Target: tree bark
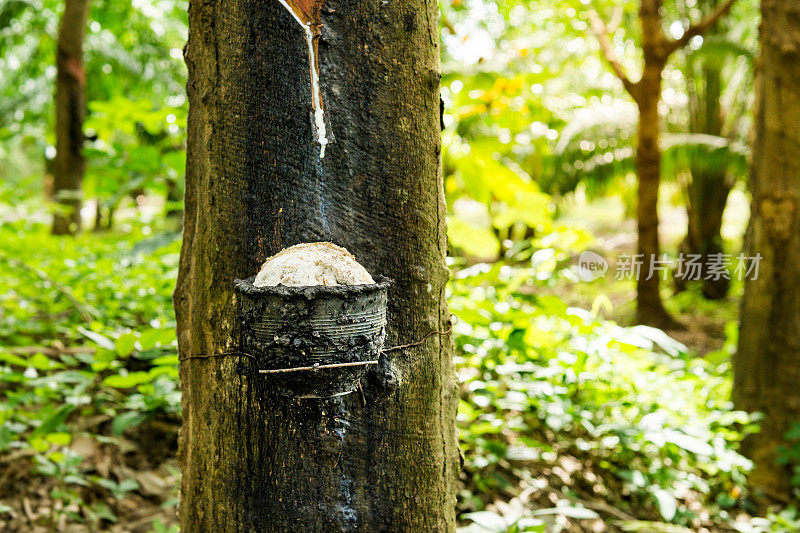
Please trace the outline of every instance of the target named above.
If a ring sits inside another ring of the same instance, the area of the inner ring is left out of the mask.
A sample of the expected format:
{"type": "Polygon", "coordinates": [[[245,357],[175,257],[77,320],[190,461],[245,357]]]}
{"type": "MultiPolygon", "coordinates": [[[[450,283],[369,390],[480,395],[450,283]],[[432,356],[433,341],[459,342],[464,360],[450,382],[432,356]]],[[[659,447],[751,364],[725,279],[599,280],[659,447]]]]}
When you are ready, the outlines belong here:
{"type": "Polygon", "coordinates": [[[757,75],[757,106],[751,180],[752,213],[747,235],[747,256],[762,255],[758,279],[746,281],[742,306],[739,348],[734,360],[735,381],[733,395],[737,408],[764,413],[761,432],[746,440],[744,451],[756,463],[751,479],[752,484],[769,492],[789,496],[790,466],[777,464],[778,450],[792,422],[800,421],[800,365],[797,358],[800,350],[800,241],[798,200],[800,196],[800,134],[797,127],[800,111],[800,0],[762,0],[761,48],[760,71],[757,75]]]}
{"type": "MultiPolygon", "coordinates": [[[[174,297],[181,357],[233,351],[237,330],[232,281],[254,275],[266,258],[285,247],[302,242],[330,240],[349,249],[371,273],[391,277],[386,345],[406,344],[445,327],[449,318],[445,301],[446,265],[445,213],[440,165],[438,7],[430,1],[381,2],[327,0],[322,8],[318,63],[328,129],[334,139],[322,161],[315,139],[307,48],[302,29],[278,1],[190,0],[187,50],[189,110],[184,236],[178,282],[174,297]]],[[[271,394],[266,401],[253,394],[259,376],[248,370],[248,358],[191,359],[181,363],[183,422],[179,450],[183,470],[180,512],[183,531],[453,531],[458,458],[455,425],[456,390],[449,337],[432,336],[418,347],[391,353],[397,376],[374,374],[364,382],[364,400],[357,393],[326,400],[295,400],[271,394]]]]}
{"type": "Polygon", "coordinates": [[[638,252],[642,260],[641,272],[637,279],[637,322],[658,327],[662,327],[668,323],[666,311],[663,306],[660,295],[660,272],[651,270],[654,258],[658,257],[660,250],[658,230],[659,223],[658,208],[658,195],[660,183],[661,156],[658,144],[660,129],[657,107],[660,96],[660,71],[657,80],[642,81],[640,97],[638,103],[640,114],[638,128],[638,141],[635,161],[638,180],[637,224],[638,238],[638,252]]]}
{"type": "Polygon", "coordinates": [[[83,67],[83,45],[90,4],[90,0],[66,0],[64,12],[61,19],[57,43],[57,80],[55,104],[56,110],[56,154],[54,166],[54,198],[59,205],[54,213],[52,231],[54,235],[73,234],[80,230],[81,186],[85,169],[85,161],[82,151],[84,141],[83,124],[85,113],[85,75],[83,67]]]}

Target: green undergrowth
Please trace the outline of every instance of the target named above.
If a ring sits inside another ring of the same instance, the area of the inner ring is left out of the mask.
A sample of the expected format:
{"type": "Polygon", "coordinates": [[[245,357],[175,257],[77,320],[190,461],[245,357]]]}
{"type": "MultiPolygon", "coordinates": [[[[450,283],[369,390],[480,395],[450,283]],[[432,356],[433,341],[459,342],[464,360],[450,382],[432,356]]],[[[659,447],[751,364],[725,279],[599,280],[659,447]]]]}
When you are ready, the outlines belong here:
{"type": "MultiPolygon", "coordinates": [[[[731,338],[719,352],[702,358],[660,331],[644,327],[624,328],[572,306],[547,289],[571,273],[563,251],[550,250],[511,264],[454,264],[449,302],[458,320],[454,333],[458,376],[462,391],[458,417],[464,461],[459,487],[458,513],[466,531],[582,531],[597,523],[613,531],[682,531],[725,524],[743,531],[782,531],[777,524],[797,520],[791,509],[760,523],[748,517],[746,475],[749,464],[737,451],[741,438],[755,427],[747,415],[733,410],[729,400],[731,338]]],[[[133,506],[149,510],[152,531],[174,531],[178,473],[175,458],[180,399],[171,293],[176,280],[180,235],[136,223],[125,232],[85,234],[76,238],[51,238],[46,225],[21,219],[0,226],[0,462],[14,463],[0,483],[0,524],[10,528],[26,516],[21,500],[35,501],[31,514],[38,525],[83,524],[95,529],[130,520],[133,506]]]]}
{"type": "Polygon", "coordinates": [[[462,391],[458,418],[465,464],[459,503],[467,532],[593,530],[598,520],[615,531],[690,531],[734,527],[741,531],[761,531],[770,525],[749,520],[746,481],[749,462],[737,452],[741,438],[756,427],[748,415],[734,410],[730,401],[730,344],[704,359],[659,330],[642,326],[626,328],[600,319],[587,310],[570,306],[546,289],[560,277],[571,277],[568,269],[544,271],[527,265],[476,264],[456,271],[449,300],[452,312],[460,319],[456,327],[457,365],[462,391]]]}
{"type": "MultiPolygon", "coordinates": [[[[138,495],[146,495],[144,484],[122,468],[98,467],[97,462],[119,464],[149,473],[158,470],[164,458],[174,456],[174,449],[157,449],[153,441],[159,423],[178,427],[180,398],[171,293],[177,272],[179,233],[147,234],[148,226],[135,227],[128,233],[86,234],[74,239],[50,237],[47,226],[20,221],[0,226],[0,457],[8,461],[17,460],[0,484],[0,522],[12,530],[20,513],[20,499],[33,499],[39,487],[45,487],[45,497],[37,497],[30,513],[38,525],[50,527],[75,522],[98,528],[117,521],[138,495]]],[[[174,428],[163,431],[164,442],[174,442],[174,428]]]]}

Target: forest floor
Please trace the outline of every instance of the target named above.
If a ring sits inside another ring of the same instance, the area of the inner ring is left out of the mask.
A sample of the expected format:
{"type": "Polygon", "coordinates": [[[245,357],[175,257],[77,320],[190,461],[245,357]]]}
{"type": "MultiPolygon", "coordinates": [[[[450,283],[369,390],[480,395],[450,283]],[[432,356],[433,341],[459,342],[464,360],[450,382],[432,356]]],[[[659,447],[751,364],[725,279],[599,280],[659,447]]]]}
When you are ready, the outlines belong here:
{"type": "MultiPolygon", "coordinates": [[[[80,533],[99,530],[111,533],[177,533],[177,508],[180,471],[176,456],[179,419],[153,418],[126,435],[104,445],[96,438],[76,436],[70,444],[70,449],[82,457],[81,474],[103,480],[97,487],[89,486],[70,487],[69,477],[41,476],[36,463],[30,461],[29,454],[7,454],[0,459],[4,471],[0,479],[0,504],[5,512],[0,517],[0,531],[26,533],[80,533]],[[100,529],[90,524],[99,522],[103,524],[100,529]],[[66,492],[71,492],[70,498],[64,498],[66,492]]],[[[88,424],[85,430],[110,435],[110,420],[86,420],[99,423],[94,429],[88,424]]]]}

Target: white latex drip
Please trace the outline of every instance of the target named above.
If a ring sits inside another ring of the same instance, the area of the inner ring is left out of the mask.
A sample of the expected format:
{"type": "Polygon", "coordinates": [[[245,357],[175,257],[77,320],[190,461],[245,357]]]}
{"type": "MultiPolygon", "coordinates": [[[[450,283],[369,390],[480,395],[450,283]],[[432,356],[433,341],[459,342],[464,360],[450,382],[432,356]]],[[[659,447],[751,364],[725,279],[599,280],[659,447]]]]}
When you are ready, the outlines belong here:
{"type": "Polygon", "coordinates": [[[302,20],[285,0],[278,0],[284,6],[303,29],[308,48],[309,56],[312,98],[312,103],[314,111],[314,119],[317,135],[317,141],[320,146],[320,159],[324,158],[326,147],[329,141],[327,137],[327,133],[322,106],[319,77],[317,66],[316,55],[314,51],[314,35],[310,23],[306,24],[302,20]]]}
{"type": "Polygon", "coordinates": [[[310,68],[312,89],[312,100],[314,111],[314,115],[318,141],[320,145],[320,158],[324,158],[325,153],[325,149],[328,143],[326,127],[324,120],[324,111],[322,108],[321,95],[318,71],[316,65],[313,43],[314,36],[309,24],[304,26],[306,39],[309,51],[310,68]]]}

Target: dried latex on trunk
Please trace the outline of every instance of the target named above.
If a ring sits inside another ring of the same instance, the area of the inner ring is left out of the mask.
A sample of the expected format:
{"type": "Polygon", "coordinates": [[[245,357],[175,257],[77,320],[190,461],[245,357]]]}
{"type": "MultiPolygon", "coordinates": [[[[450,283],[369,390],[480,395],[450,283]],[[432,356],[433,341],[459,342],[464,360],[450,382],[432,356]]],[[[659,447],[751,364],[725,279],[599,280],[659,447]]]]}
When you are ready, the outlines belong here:
{"type": "Polygon", "coordinates": [[[352,285],[373,284],[374,280],[369,273],[346,249],[329,242],[299,244],[285,249],[268,259],[263,265],[254,282],[255,287],[274,286],[319,286],[352,285]]]}

